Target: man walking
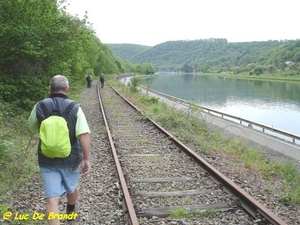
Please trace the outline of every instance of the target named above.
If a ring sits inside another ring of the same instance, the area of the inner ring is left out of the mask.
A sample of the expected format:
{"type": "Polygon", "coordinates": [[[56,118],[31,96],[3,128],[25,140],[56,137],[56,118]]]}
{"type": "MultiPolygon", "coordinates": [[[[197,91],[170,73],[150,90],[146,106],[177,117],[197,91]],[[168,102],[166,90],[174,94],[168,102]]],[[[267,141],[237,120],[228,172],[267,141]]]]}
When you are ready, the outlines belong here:
{"type": "Polygon", "coordinates": [[[104,81],[105,81],[103,73],[101,73],[100,78],[101,88],[104,88],[104,81]]]}
{"type": "Polygon", "coordinates": [[[91,74],[88,74],[87,78],[86,76],[87,85],[88,89],[89,87],[90,89],[92,84],[93,78],[91,74]]]}
{"type": "MultiPolygon", "coordinates": [[[[67,110],[68,114],[64,116],[69,130],[69,136],[71,147],[71,151],[67,157],[59,158],[48,158],[43,152],[44,144],[39,141],[38,150],[38,162],[44,186],[44,193],[46,201],[46,218],[50,225],[59,225],[60,221],[54,216],[50,217],[49,215],[58,215],[60,211],[58,207],[60,196],[66,192],[67,204],[66,215],[77,213],[78,207],[78,197],[79,193],[77,187],[80,176],[86,176],[90,171],[90,130],[85,116],[79,104],[75,104],[67,96],[69,89],[69,83],[66,77],[59,75],[54,75],[50,81],[50,96],[36,103],[32,110],[28,120],[29,124],[29,129],[33,132],[41,132],[40,129],[41,123],[55,112],[61,114],[67,110]]],[[[52,134],[45,133],[46,138],[52,134]]],[[[72,219],[76,219],[75,215],[72,219]]]]}

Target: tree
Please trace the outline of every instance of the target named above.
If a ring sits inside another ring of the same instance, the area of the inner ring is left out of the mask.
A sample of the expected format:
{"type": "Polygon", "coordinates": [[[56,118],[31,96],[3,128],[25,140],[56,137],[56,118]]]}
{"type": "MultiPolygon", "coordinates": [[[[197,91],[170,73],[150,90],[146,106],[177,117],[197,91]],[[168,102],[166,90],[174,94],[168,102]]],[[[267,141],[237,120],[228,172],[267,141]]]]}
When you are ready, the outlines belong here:
{"type": "Polygon", "coordinates": [[[62,74],[66,76],[71,83],[83,80],[86,75],[87,71],[97,73],[116,73],[120,71],[120,64],[116,63],[117,59],[106,45],[102,44],[93,31],[89,26],[87,13],[82,21],[76,17],[69,15],[62,6],[65,1],[47,0],[0,0],[0,95],[2,100],[15,103],[24,108],[31,108],[33,103],[38,100],[45,97],[48,93],[49,79],[56,74],[62,74]]]}
{"type": "Polygon", "coordinates": [[[207,73],[208,72],[210,68],[209,64],[206,64],[201,67],[201,71],[204,73],[207,73]]]}
{"type": "Polygon", "coordinates": [[[259,75],[263,73],[264,72],[264,68],[262,67],[257,67],[255,68],[254,69],[254,73],[257,75],[259,75]]]}
{"type": "Polygon", "coordinates": [[[186,63],[185,63],[182,68],[182,71],[188,73],[194,72],[193,71],[193,67],[186,63]]]}
{"type": "Polygon", "coordinates": [[[145,74],[154,74],[155,72],[155,67],[151,65],[152,64],[145,62],[147,63],[144,63],[141,65],[142,69],[142,73],[145,74]]]}

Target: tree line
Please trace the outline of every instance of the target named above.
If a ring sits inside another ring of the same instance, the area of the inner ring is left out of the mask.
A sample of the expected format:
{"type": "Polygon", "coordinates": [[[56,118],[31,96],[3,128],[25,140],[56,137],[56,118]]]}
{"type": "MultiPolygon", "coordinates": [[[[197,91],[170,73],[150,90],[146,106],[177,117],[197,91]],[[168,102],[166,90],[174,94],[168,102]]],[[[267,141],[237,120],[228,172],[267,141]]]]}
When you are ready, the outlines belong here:
{"type": "MultiPolygon", "coordinates": [[[[300,52],[300,40],[284,40],[280,41],[272,40],[268,41],[229,43],[226,39],[218,39],[212,38],[208,39],[185,41],[170,41],[145,49],[145,46],[141,46],[137,45],[133,55],[124,55],[125,52],[122,52],[122,44],[118,48],[109,46],[115,54],[127,59],[133,63],[148,62],[155,66],[157,71],[171,71],[194,72],[203,72],[216,71],[218,72],[227,71],[238,74],[244,72],[251,74],[260,74],[264,71],[274,72],[278,70],[291,70],[291,73],[299,74],[300,52]],[[292,67],[285,63],[291,61],[293,66],[292,67]],[[140,49],[139,53],[136,52],[140,49]]],[[[129,50],[127,53],[130,54],[129,50]]]]}
{"type": "Polygon", "coordinates": [[[148,71],[151,66],[150,64],[134,64],[124,60],[112,53],[108,46],[102,43],[93,30],[86,14],[82,20],[67,13],[66,0],[0,0],[0,101],[14,103],[20,107],[27,108],[32,107],[33,102],[46,96],[48,92],[49,79],[56,74],[62,74],[66,76],[71,83],[81,82],[89,72],[97,77],[101,73],[108,74],[130,72],[137,72],[148,71]]]}

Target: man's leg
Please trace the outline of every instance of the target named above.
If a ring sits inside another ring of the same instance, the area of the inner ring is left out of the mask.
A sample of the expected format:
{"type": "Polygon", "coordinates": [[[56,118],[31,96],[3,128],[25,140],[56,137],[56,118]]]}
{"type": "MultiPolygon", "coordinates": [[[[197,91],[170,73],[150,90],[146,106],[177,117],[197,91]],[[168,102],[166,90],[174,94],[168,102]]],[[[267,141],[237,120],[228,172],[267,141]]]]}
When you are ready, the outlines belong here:
{"type": "Polygon", "coordinates": [[[58,203],[59,205],[59,197],[51,197],[46,199],[46,215],[48,220],[48,224],[51,225],[60,225],[60,221],[56,218],[57,219],[52,219],[51,217],[51,213],[56,215],[59,214],[58,203]],[[50,218],[49,216],[50,214],[50,218]]]}
{"type": "Polygon", "coordinates": [[[67,203],[67,213],[71,213],[74,212],[78,213],[78,199],[79,194],[78,187],[78,183],[80,176],[80,165],[69,168],[63,168],[60,170],[63,177],[63,181],[64,187],[66,191],[67,203]],[[76,203],[77,205],[75,208],[76,203]]]}
{"type": "Polygon", "coordinates": [[[75,204],[78,198],[79,192],[77,188],[76,188],[74,192],[70,194],[68,194],[66,195],[67,199],[67,211],[74,211],[75,209],[75,204]]]}
{"type": "Polygon", "coordinates": [[[53,225],[59,225],[60,223],[58,219],[52,220],[51,215],[53,219],[53,215],[59,213],[59,209],[58,207],[60,196],[66,191],[63,186],[61,181],[62,177],[60,173],[57,168],[51,167],[40,167],[40,170],[44,185],[44,191],[46,202],[46,219],[48,219],[49,217],[48,224],[53,225]]]}

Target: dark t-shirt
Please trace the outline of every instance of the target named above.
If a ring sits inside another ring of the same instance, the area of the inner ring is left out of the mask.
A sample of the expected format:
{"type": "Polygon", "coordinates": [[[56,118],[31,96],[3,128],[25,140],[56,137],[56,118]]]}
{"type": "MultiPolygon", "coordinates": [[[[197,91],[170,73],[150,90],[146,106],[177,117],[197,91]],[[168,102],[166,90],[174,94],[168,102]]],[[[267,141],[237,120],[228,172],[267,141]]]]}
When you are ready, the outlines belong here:
{"type": "Polygon", "coordinates": [[[103,82],[104,82],[104,76],[102,74],[100,77],[100,81],[103,82]]]}

